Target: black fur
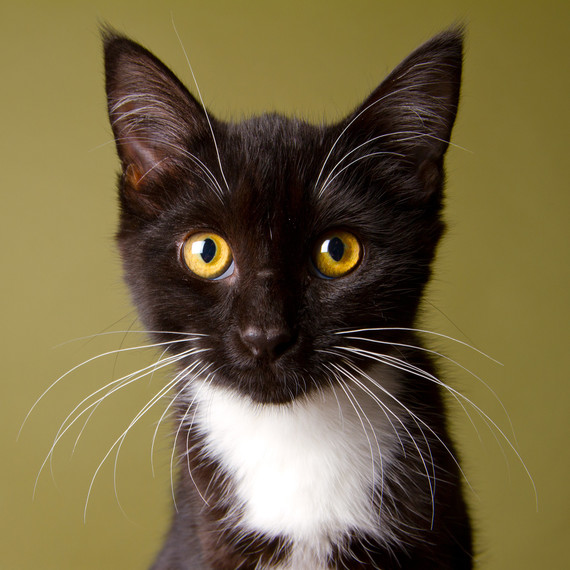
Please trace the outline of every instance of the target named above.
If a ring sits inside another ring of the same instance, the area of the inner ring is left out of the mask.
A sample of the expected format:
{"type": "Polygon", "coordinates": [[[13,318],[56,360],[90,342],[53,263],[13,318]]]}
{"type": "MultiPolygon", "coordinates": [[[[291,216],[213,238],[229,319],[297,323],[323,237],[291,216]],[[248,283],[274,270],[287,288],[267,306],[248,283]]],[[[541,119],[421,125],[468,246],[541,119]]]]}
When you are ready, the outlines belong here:
{"type": "MultiPolygon", "coordinates": [[[[122,166],[119,187],[121,217],[118,238],[128,283],[144,324],[158,341],[173,341],[171,332],[207,334],[198,340],[170,345],[173,354],[193,346],[208,349],[199,358],[217,372],[210,380],[264,405],[282,405],[327,389],[332,381],[325,365],[342,357],[329,354],[343,339],[336,331],[380,327],[394,330],[364,332],[368,338],[394,343],[384,351],[435,375],[435,368],[424,353],[400,345],[422,346],[413,328],[434,253],[444,227],[441,218],[444,156],[457,110],[462,62],[462,33],[453,29],[434,38],[408,57],[351,115],[338,124],[318,126],[272,114],[233,123],[220,122],[206,112],[169,69],[138,44],[112,33],[105,33],[106,82],[110,117],[122,166]],[[208,281],[191,274],[181,258],[180,246],[191,232],[213,230],[231,244],[236,271],[226,279],[208,281]],[[362,243],[362,260],[353,271],[338,279],[325,279],[317,273],[311,260],[316,240],[332,228],[349,230],[362,243]],[[337,164],[327,188],[322,185],[337,164]]],[[[409,468],[384,484],[391,490],[381,517],[395,538],[391,544],[380,543],[372,536],[347,535],[330,556],[330,568],[462,569],[471,567],[470,527],[438,386],[408,371],[398,372],[400,400],[429,427],[429,432],[407,418],[409,434],[420,442],[429,437],[429,471],[437,482],[434,514],[425,471],[411,441],[404,442],[400,462],[409,468]]],[[[285,537],[241,536],[226,520],[224,507],[210,500],[211,509],[200,503],[194,485],[214,499],[222,494],[227,482],[217,463],[201,455],[201,435],[191,431],[179,438],[180,452],[189,455],[192,479],[183,461],[177,497],[178,510],[164,548],[154,569],[255,569],[258,561],[287,560],[289,545],[285,537]]],[[[368,358],[350,357],[365,372],[374,364],[368,358]]],[[[187,417],[189,401],[177,399],[179,418],[187,417]]],[[[351,346],[370,349],[366,341],[351,341],[351,346]]],[[[178,363],[181,369],[192,364],[193,355],[178,363]]]]}

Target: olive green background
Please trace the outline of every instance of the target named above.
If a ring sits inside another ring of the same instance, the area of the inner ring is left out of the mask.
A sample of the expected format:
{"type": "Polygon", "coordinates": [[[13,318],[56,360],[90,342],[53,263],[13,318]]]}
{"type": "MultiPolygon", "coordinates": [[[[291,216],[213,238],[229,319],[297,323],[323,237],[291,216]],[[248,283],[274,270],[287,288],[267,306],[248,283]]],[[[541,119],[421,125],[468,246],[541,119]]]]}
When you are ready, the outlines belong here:
{"type": "Polygon", "coordinates": [[[467,492],[477,528],[478,568],[485,570],[563,568],[568,558],[569,518],[568,389],[570,197],[568,185],[569,2],[459,2],[331,2],[59,1],[3,2],[0,8],[0,175],[2,323],[0,563],[1,569],[145,569],[159,546],[171,512],[169,424],[162,422],[154,454],[154,478],[150,461],[153,429],[167,403],[163,401],[133,428],[121,449],[114,479],[112,453],[96,477],[84,520],[84,508],[90,481],[101,460],[141,407],[156,393],[164,379],[146,378],[96,408],[73,453],[82,420],[57,445],[52,464],[43,469],[33,501],[34,480],[63,420],[81,399],[121,374],[148,364],[153,354],[100,358],[69,374],[34,408],[17,442],[17,434],[25,415],[45,388],[67,370],[96,354],[130,344],[122,333],[69,342],[99,332],[136,329],[113,241],[116,220],[115,177],[118,166],[106,117],[98,23],[107,22],[148,46],[195,89],[172,24],[173,19],[189,55],[207,105],[222,119],[273,110],[331,121],[351,111],[410,50],[453,22],[465,22],[468,30],[462,103],[448,159],[447,218],[450,227],[440,253],[422,325],[472,344],[501,362],[502,366],[457,343],[440,339],[431,344],[473,371],[481,380],[449,362],[443,366],[451,383],[490,417],[515,448],[535,480],[538,502],[522,462],[498,429],[491,430],[474,408],[451,402],[454,429],[471,489],[467,492]],[[508,411],[516,436],[501,405],[484,383],[488,384],[508,411]]]}

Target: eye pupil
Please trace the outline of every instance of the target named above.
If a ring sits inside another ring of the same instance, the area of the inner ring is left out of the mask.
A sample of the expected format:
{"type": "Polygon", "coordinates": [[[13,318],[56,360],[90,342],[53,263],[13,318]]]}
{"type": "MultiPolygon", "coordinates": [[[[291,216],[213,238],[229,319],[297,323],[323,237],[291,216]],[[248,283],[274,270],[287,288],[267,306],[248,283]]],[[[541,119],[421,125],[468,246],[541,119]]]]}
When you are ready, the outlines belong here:
{"type": "Polygon", "coordinates": [[[182,260],[190,271],[196,275],[205,279],[216,279],[231,275],[234,267],[232,252],[228,244],[224,238],[213,232],[199,232],[189,236],[184,243],[182,249],[182,260]]]}
{"type": "Polygon", "coordinates": [[[206,263],[210,263],[214,258],[216,254],[217,248],[215,243],[212,239],[208,238],[202,242],[202,249],[200,253],[202,260],[206,263]]]}
{"type": "Polygon", "coordinates": [[[345,250],[345,246],[342,240],[338,237],[333,237],[328,244],[328,252],[331,257],[334,261],[339,262],[343,258],[345,250]]]}
{"type": "Polygon", "coordinates": [[[351,233],[345,230],[337,229],[325,233],[315,244],[315,248],[313,251],[313,261],[314,267],[317,271],[319,276],[326,278],[332,279],[345,276],[353,270],[360,262],[362,253],[362,248],[357,238],[351,233]]]}

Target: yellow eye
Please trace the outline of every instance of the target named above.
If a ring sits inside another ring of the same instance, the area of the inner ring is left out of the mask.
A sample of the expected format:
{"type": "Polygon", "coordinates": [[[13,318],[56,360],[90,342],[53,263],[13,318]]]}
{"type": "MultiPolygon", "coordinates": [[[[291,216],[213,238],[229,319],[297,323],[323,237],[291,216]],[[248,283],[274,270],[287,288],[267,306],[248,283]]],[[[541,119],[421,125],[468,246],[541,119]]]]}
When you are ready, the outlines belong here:
{"type": "Polygon", "coordinates": [[[342,230],[337,230],[326,233],[323,237],[318,240],[313,254],[315,267],[322,276],[330,278],[336,278],[344,276],[354,269],[358,264],[361,258],[362,249],[360,244],[356,237],[350,233],[342,230]]]}
{"type": "Polygon", "coordinates": [[[183,246],[183,258],[186,264],[191,271],[200,277],[207,279],[215,279],[231,275],[233,268],[233,257],[228,244],[221,236],[211,232],[201,232],[192,235],[186,240],[183,246]]]}

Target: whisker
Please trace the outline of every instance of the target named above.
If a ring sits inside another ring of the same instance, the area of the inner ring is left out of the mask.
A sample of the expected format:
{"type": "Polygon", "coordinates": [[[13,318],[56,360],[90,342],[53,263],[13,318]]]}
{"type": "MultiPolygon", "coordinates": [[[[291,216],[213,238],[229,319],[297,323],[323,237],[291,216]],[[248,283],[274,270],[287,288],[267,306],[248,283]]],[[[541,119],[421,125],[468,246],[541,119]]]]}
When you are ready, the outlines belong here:
{"type": "MultiPolygon", "coordinates": [[[[196,338],[205,337],[208,335],[201,333],[188,333],[176,331],[169,331],[149,330],[145,329],[139,330],[127,329],[125,330],[120,330],[106,331],[78,337],[68,340],[54,346],[54,348],[59,348],[67,345],[73,343],[86,340],[90,340],[101,337],[106,336],[120,334],[128,335],[129,334],[141,334],[145,335],[160,334],[182,336],[186,337],[183,339],[179,339],[176,341],[166,341],[162,343],[155,343],[158,345],[162,344],[166,345],[170,342],[182,342],[185,340],[190,340],[196,338]]],[[[156,344],[150,344],[142,346],[140,348],[148,347],[153,348],[156,344]]]]}
{"type": "Polygon", "coordinates": [[[199,349],[190,349],[190,350],[174,356],[169,357],[160,362],[156,362],[133,373],[131,373],[111,382],[97,390],[82,400],[63,421],[56,435],[53,443],[39,470],[34,486],[33,497],[35,495],[40,475],[48,461],[52,458],[54,450],[61,439],[81,417],[103,400],[119,390],[137,381],[152,372],[158,369],[163,368],[191,354],[195,353],[199,349]],[[100,398],[90,404],[86,407],[72,419],[75,413],[87,402],[99,393],[111,386],[115,386],[100,398]]]}
{"type": "Polygon", "coordinates": [[[118,438],[114,442],[97,467],[91,480],[87,494],[84,511],[84,521],[86,521],[87,510],[90,497],[96,478],[103,465],[115,448],[120,449],[128,433],[139,420],[143,416],[183,377],[187,374],[187,372],[196,363],[193,363],[184,369],[162,387],[138,412],[128,426],[118,438]]]}
{"type": "MultiPolygon", "coordinates": [[[[85,421],[77,437],[72,450],[72,455],[74,454],[78,443],[88,423],[92,416],[95,412],[99,405],[98,403],[92,410],[85,421]]],[[[129,332],[136,322],[133,320],[130,327],[125,331],[123,337],[119,346],[119,349],[122,349],[127,337],[129,332]]],[[[116,369],[120,353],[118,351],[115,355],[112,376],[115,376],[116,369]]],[[[158,360],[160,361],[162,357],[168,349],[168,346],[158,360]]],[[[51,459],[50,461],[50,469],[51,467],[51,459]]]]}
{"type": "Polygon", "coordinates": [[[351,352],[391,366],[405,372],[410,372],[417,376],[424,378],[437,384],[448,390],[464,411],[476,430],[475,425],[469,413],[460,399],[463,399],[475,407],[473,403],[464,395],[453,389],[435,376],[425,371],[420,368],[394,356],[390,355],[380,354],[353,347],[344,347],[338,346],[334,348],[351,352]]]}
{"type": "MultiPolygon", "coordinates": [[[[99,354],[84,361],[73,367],[58,378],[39,396],[26,415],[19,430],[17,438],[19,438],[22,431],[31,414],[38,405],[49,392],[62,380],[80,368],[92,362],[110,355],[113,355],[119,353],[152,348],[176,343],[187,342],[189,339],[181,339],[177,340],[149,344],[112,350],[99,354]]],[[[102,336],[102,335],[119,333],[125,331],[114,331],[111,333],[101,333],[87,337],[80,338],[74,340],[82,340],[91,338],[95,336],[102,336]]]]}
{"type": "Polygon", "coordinates": [[[468,417],[476,430],[476,428],[471,416],[463,404],[463,401],[470,405],[480,416],[488,426],[496,429],[506,438],[502,431],[494,421],[478,406],[469,398],[451,386],[447,384],[432,374],[425,371],[418,367],[391,355],[382,355],[368,351],[351,347],[336,347],[336,348],[349,351],[354,353],[391,366],[405,372],[410,372],[415,375],[434,383],[443,388],[451,394],[461,407],[468,417]]]}
{"type": "Polygon", "coordinates": [[[445,334],[433,331],[422,329],[407,327],[371,327],[369,328],[361,328],[337,331],[335,334],[342,335],[366,332],[378,332],[401,331],[414,332],[431,335],[446,339],[463,346],[477,353],[491,361],[503,367],[503,364],[481,350],[473,346],[468,343],[445,334]]]}
{"type": "MultiPolygon", "coordinates": [[[[334,166],[322,187],[319,191],[318,195],[319,197],[323,195],[327,189],[334,181],[339,176],[345,171],[352,166],[358,162],[371,157],[383,155],[402,156],[401,154],[393,152],[381,152],[380,151],[366,154],[357,158],[346,165],[337,172],[334,176],[330,177],[338,165],[338,164],[334,166]]],[[[342,161],[346,156],[341,159],[342,161]]]]}
{"type": "Polygon", "coordinates": [[[202,108],[206,117],[214,145],[220,171],[227,190],[229,191],[229,186],[223,170],[219,149],[209,115],[207,110],[197,81],[187,52],[176,27],[173,16],[172,18],[172,25],[186,60],[188,66],[202,106],[202,108]]]}
{"type": "MultiPolygon", "coordinates": [[[[341,139],[353,124],[365,113],[374,106],[384,102],[387,98],[394,97],[402,93],[420,89],[426,86],[432,85],[435,83],[426,81],[421,83],[407,86],[394,90],[379,98],[373,101],[368,105],[361,109],[345,126],[332,145],[320,169],[314,188],[316,189],[323,174],[323,172],[334,150],[341,139]]],[[[429,137],[428,133],[424,133],[426,137],[429,137]]],[[[442,141],[449,144],[451,141],[442,141]]],[[[439,140],[437,137],[431,137],[439,140]]]]}
{"type": "Polygon", "coordinates": [[[363,415],[372,432],[376,445],[380,467],[381,492],[380,501],[381,506],[383,501],[384,479],[383,463],[382,454],[376,432],[370,420],[360,404],[353,394],[348,385],[342,381],[340,374],[326,364],[325,368],[329,370],[337,379],[339,385],[345,394],[356,414],[368,443],[370,453],[371,465],[371,475],[373,483],[371,491],[372,493],[372,501],[374,501],[376,477],[375,461],[374,456],[374,452],[370,438],[362,417],[363,415]]]}
{"type": "MultiPolygon", "coordinates": [[[[208,373],[199,387],[196,393],[188,405],[185,413],[182,419],[180,420],[173,442],[172,451],[170,461],[170,480],[173,502],[176,510],[178,510],[176,501],[173,478],[174,468],[174,458],[176,450],[176,443],[190,411],[194,408],[194,413],[190,427],[192,426],[194,422],[197,411],[197,408],[194,407],[194,403],[199,393],[203,386],[211,382],[209,379],[213,377],[213,373],[208,373]]],[[[190,465],[188,445],[190,434],[190,428],[186,432],[186,459],[188,474],[198,494],[204,503],[208,506],[210,506],[206,498],[204,497],[194,479],[190,465]]],[[[210,365],[209,363],[193,377],[197,377],[206,372],[210,365]]]]}
{"type": "MultiPolygon", "coordinates": [[[[398,439],[401,448],[405,457],[406,454],[406,449],[404,444],[397,429],[394,425],[387,412],[394,416],[398,421],[398,423],[402,424],[401,419],[392,411],[387,407],[385,403],[380,400],[376,401],[375,399],[373,400],[379,405],[385,416],[387,420],[390,424],[394,433],[398,439]]],[[[346,362],[346,355],[333,350],[321,350],[321,352],[335,356],[341,358],[343,362],[346,362]]],[[[350,379],[353,379],[351,374],[346,371],[342,367],[342,373],[348,374],[350,379]]],[[[338,364],[333,366],[339,366],[338,364]]],[[[405,426],[401,426],[405,429],[405,426]]]]}
{"type": "MultiPolygon", "coordinates": [[[[116,386],[101,398],[91,404],[83,411],[81,415],[93,406],[97,406],[103,400],[118,390],[149,374],[154,372],[185,357],[204,350],[192,348],[179,354],[169,356],[169,357],[156,361],[149,365],[110,382],[93,392],[82,400],[68,415],[62,424],[56,435],[58,437],[66,423],[81,406],[99,393],[111,386],[116,386]]],[[[79,415],[73,423],[80,417],[79,415]]]]}
{"type": "MultiPolygon", "coordinates": [[[[166,407],[158,421],[152,437],[150,454],[151,458],[151,468],[153,476],[155,475],[154,464],[154,449],[159,429],[166,416],[179,396],[183,393],[194,378],[196,378],[202,371],[201,369],[189,379],[185,383],[172,399],[171,397],[169,404],[166,407]]],[[[198,359],[189,369],[186,374],[189,374],[202,363],[198,359]]]]}
{"type": "MultiPolygon", "coordinates": [[[[348,339],[368,342],[390,346],[408,348],[432,354],[438,357],[446,360],[464,371],[474,378],[488,390],[501,407],[506,418],[509,423],[511,432],[516,442],[516,437],[514,433],[514,428],[508,411],[496,392],[492,389],[490,385],[479,376],[469,369],[454,359],[440,352],[417,345],[387,341],[358,336],[345,336],[348,339]]],[[[465,346],[480,353],[477,349],[465,343],[465,346]]],[[[480,354],[496,362],[495,360],[483,353],[480,354]]],[[[449,337],[444,337],[457,342],[463,342],[449,337]]],[[[421,332],[429,332],[427,331],[418,331],[421,332]]]]}
{"type": "MultiPolygon", "coordinates": [[[[206,177],[201,179],[211,188],[222,202],[224,192],[218,181],[212,172],[201,159],[183,147],[168,140],[161,140],[161,144],[173,150],[192,161],[202,172],[206,177]]],[[[126,136],[122,137],[118,137],[114,139],[116,143],[127,143],[133,140],[141,142],[144,142],[156,144],[156,140],[149,137],[144,137],[137,135],[136,137],[126,136]]],[[[166,157],[162,160],[166,160],[173,157],[166,157]]],[[[153,168],[157,166],[156,163],[153,168]]],[[[148,170],[145,175],[149,172],[148,170]]]]}
{"type": "MultiPolygon", "coordinates": [[[[422,420],[408,408],[402,404],[400,400],[382,386],[369,375],[365,373],[362,369],[349,360],[344,359],[344,362],[357,373],[388,396],[409,415],[413,418],[423,437],[428,448],[430,447],[423,431],[417,423],[419,421],[434,435],[438,437],[436,433],[422,420]]],[[[413,436],[405,424],[394,411],[371,390],[353,374],[347,372],[352,380],[379,405],[380,405],[385,414],[389,412],[394,418],[398,420],[399,425],[403,428],[410,439],[415,441],[413,436]]],[[[404,454],[406,453],[402,440],[399,438],[404,454]]],[[[398,431],[392,422],[390,422],[397,435],[398,431]]],[[[417,451],[421,453],[417,446],[416,447],[417,451]]],[[[434,465],[432,460],[431,464],[434,465]]]]}
{"type": "Polygon", "coordinates": [[[428,483],[431,500],[432,510],[431,516],[432,526],[435,515],[435,487],[436,483],[435,466],[430,444],[422,428],[422,425],[428,429],[445,447],[456,463],[457,461],[451,452],[436,433],[428,425],[397,398],[358,367],[348,360],[344,362],[349,366],[358,374],[370,382],[390,398],[407,413],[417,426],[420,432],[428,450],[431,468],[431,474],[423,454],[416,440],[402,420],[375,394],[353,374],[345,370],[345,372],[358,387],[367,394],[386,412],[390,412],[398,421],[410,439],[414,447],[423,466],[428,483]]]}
{"type": "MultiPolygon", "coordinates": [[[[510,439],[498,425],[495,421],[476,404],[471,400],[457,390],[450,386],[431,374],[392,356],[382,355],[368,351],[363,351],[360,349],[338,346],[334,348],[341,350],[345,350],[368,358],[376,361],[413,374],[435,383],[440,386],[454,396],[457,401],[463,400],[472,407],[483,420],[492,433],[495,435],[495,430],[515,455],[522,466],[532,486],[535,497],[535,501],[538,509],[538,495],[536,485],[532,476],[522,457],[510,439]]],[[[472,423],[474,422],[464,406],[460,404],[472,423]]],[[[455,460],[457,466],[465,477],[458,462],[455,460]]]]}
{"type": "Polygon", "coordinates": [[[369,139],[353,148],[344,154],[335,164],[326,177],[321,186],[321,190],[319,190],[319,197],[323,194],[324,190],[328,185],[329,180],[339,165],[352,154],[358,151],[363,147],[379,140],[385,138],[390,135],[382,134],[369,139]]]}
{"type": "Polygon", "coordinates": [[[417,131],[394,131],[387,134],[380,135],[367,140],[349,151],[337,161],[322,184],[317,196],[321,197],[333,181],[344,171],[359,161],[370,157],[384,155],[405,158],[404,154],[392,151],[379,151],[369,153],[354,160],[334,174],[337,169],[346,158],[361,148],[378,140],[385,138],[391,138],[395,142],[401,143],[422,138],[426,138],[443,142],[448,142],[433,135],[417,131]]]}
{"type": "MultiPolygon", "coordinates": [[[[369,375],[349,360],[345,360],[345,363],[357,373],[368,380],[371,384],[375,386],[401,407],[411,417],[421,433],[428,448],[430,455],[430,462],[433,468],[433,480],[435,484],[435,465],[432,458],[430,445],[422,428],[422,426],[428,430],[443,447],[452,459],[469,487],[473,490],[467,478],[458,461],[447,445],[441,438],[429,425],[413,412],[369,375]]],[[[361,382],[351,373],[350,378],[383,409],[388,411],[392,414],[394,414],[372,391],[361,382]]],[[[423,455],[415,442],[415,439],[397,415],[394,415],[404,429],[414,444],[426,471],[431,490],[431,479],[427,471],[427,466],[423,458],[423,455]]],[[[398,368],[392,362],[375,359],[379,362],[398,368]]],[[[347,347],[335,347],[339,350],[347,347]]],[[[335,354],[337,353],[330,351],[323,351],[335,354]]],[[[434,506],[432,500],[432,510],[434,506]]],[[[405,371],[407,369],[399,368],[405,371]]]]}
{"type": "MultiPolygon", "coordinates": [[[[194,380],[197,377],[205,371],[211,365],[203,365],[201,369],[186,380],[184,384],[174,397],[170,398],[170,402],[162,414],[158,422],[153,435],[151,447],[151,469],[153,477],[155,476],[154,463],[154,452],[155,442],[159,428],[165,416],[176,400],[187,388],[194,380]]],[[[184,377],[189,375],[202,363],[198,360],[187,368],[185,370],[184,377]]],[[[115,460],[115,468],[114,472],[116,477],[117,462],[120,449],[124,440],[124,438],[117,450],[115,460]]],[[[175,508],[176,506],[176,501],[174,500],[175,508]]],[[[172,483],[172,477],[171,479],[171,485],[172,483]]]]}
{"type": "MultiPolygon", "coordinates": [[[[180,394],[184,391],[188,384],[189,383],[185,383],[183,387],[179,391],[174,398],[171,399],[169,403],[166,407],[158,421],[152,437],[151,444],[150,456],[151,460],[151,469],[153,477],[155,476],[154,461],[154,452],[155,444],[158,432],[161,424],[176,400],[180,394]]],[[[199,360],[195,362],[196,367],[200,364],[199,360]]],[[[190,368],[190,373],[192,370],[190,368]]]]}

